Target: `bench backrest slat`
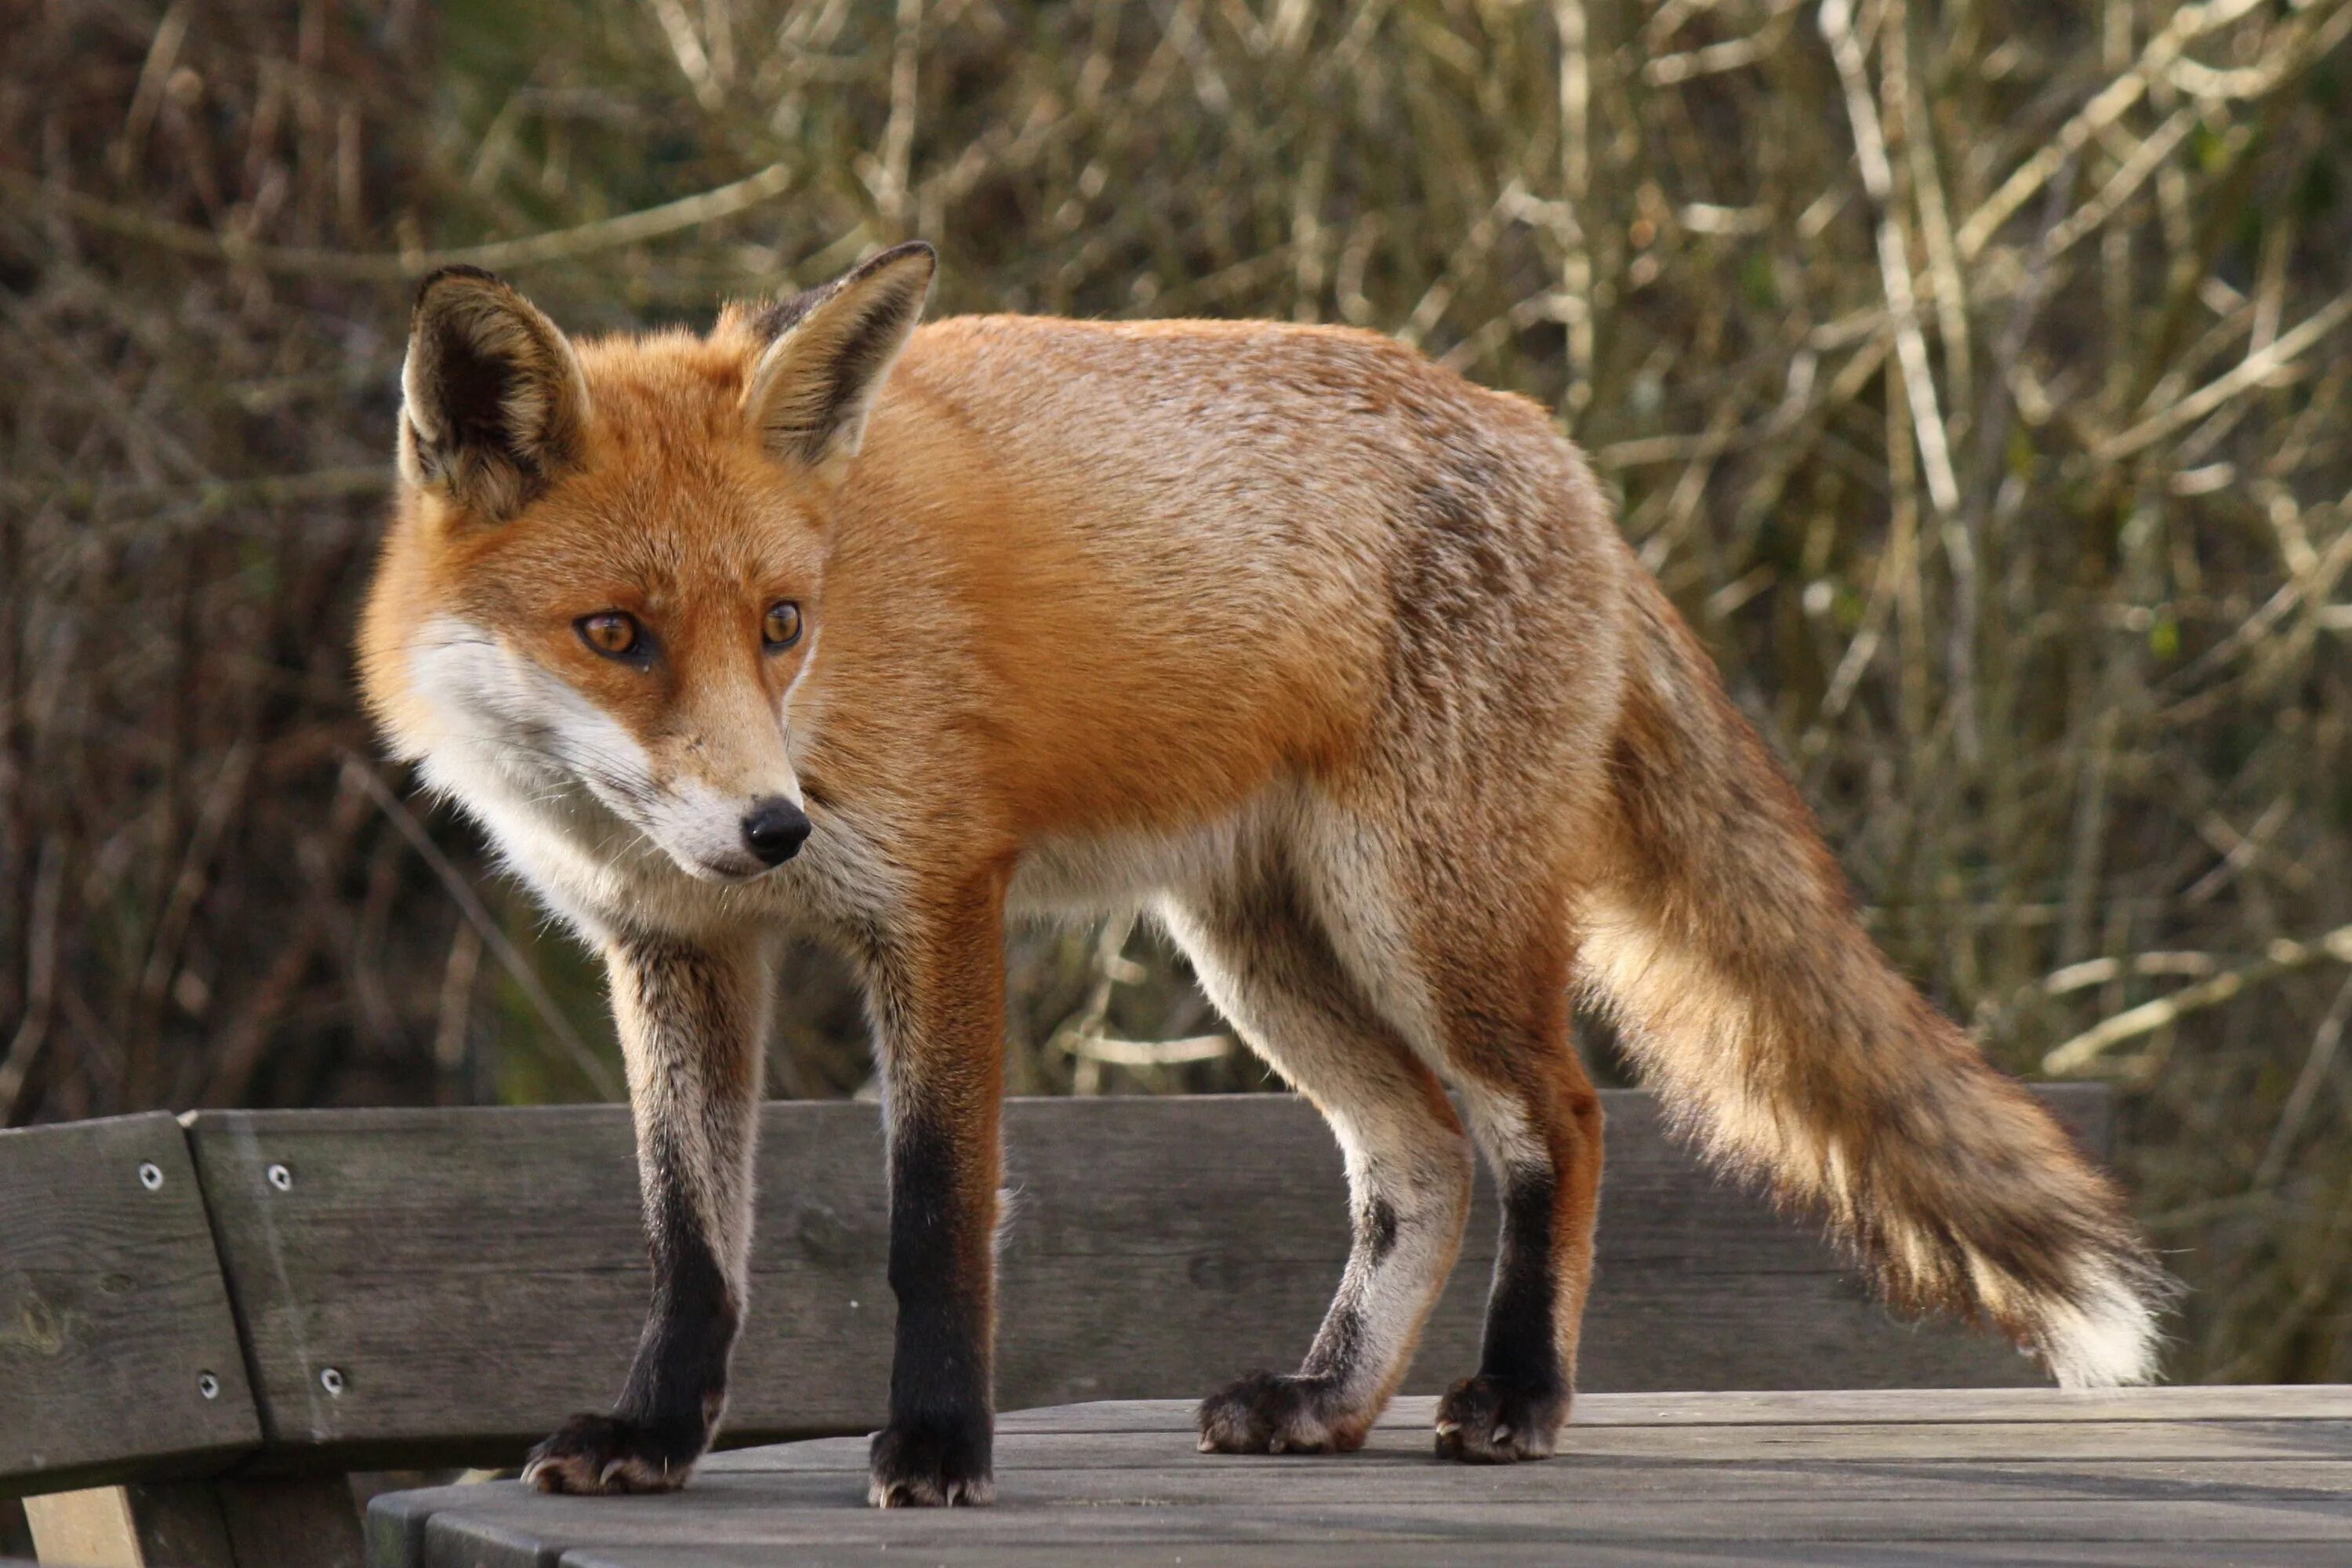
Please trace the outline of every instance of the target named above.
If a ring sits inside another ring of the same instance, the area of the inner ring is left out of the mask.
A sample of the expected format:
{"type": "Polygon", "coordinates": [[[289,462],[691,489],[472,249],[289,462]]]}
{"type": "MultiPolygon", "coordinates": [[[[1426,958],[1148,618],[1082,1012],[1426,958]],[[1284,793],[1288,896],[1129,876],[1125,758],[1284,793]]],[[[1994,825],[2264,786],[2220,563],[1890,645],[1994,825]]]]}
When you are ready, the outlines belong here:
{"type": "MultiPolygon", "coordinates": [[[[344,1462],[505,1461],[571,1410],[602,1408],[620,1384],[648,1294],[625,1111],[599,1109],[201,1113],[189,1131],[257,1375],[257,1399],[268,1439],[344,1462]]],[[[1348,1244],[1339,1156],[1313,1110],[1286,1095],[1013,1101],[1006,1123],[1013,1210],[1003,1249],[998,1384],[1003,1408],[1098,1397],[1196,1395],[1244,1369],[1294,1363],[1326,1306],[1348,1244]]],[[[1821,1241],[1759,1200],[1716,1183],[1663,1134],[1647,1095],[1610,1094],[1600,1267],[1584,1339],[1581,1385],[1596,1390],[1988,1385],[2039,1381],[2031,1365],[1991,1340],[1947,1326],[1894,1322],[1821,1241]]],[[[884,1276],[887,1218],[877,1114],[870,1104],[777,1103],[764,1116],[753,1297],[728,1418],[733,1441],[871,1428],[887,1387],[891,1303],[884,1276]]],[[[1406,1389],[1429,1392],[1473,1368],[1496,1225],[1484,1175],[1469,1237],[1406,1389]]],[[[2042,1090],[2095,1152],[2105,1145],[2104,1090],[2042,1090]]]]}
{"type": "Polygon", "coordinates": [[[159,1112],[0,1133],[0,1494],[55,1490],[130,1478],[203,1472],[258,1444],[260,1432],[211,1229],[179,1121],[159,1112]]]}

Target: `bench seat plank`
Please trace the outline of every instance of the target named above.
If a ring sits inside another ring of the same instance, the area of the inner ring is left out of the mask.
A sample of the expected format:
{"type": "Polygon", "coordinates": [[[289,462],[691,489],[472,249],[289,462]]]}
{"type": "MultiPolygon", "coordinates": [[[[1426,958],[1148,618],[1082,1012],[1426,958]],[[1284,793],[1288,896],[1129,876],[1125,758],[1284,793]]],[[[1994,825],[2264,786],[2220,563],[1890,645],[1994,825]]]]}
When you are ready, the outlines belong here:
{"type": "MultiPolygon", "coordinates": [[[[2106,1542],[2004,1542],[1996,1549],[1965,1542],[1913,1541],[1864,1542],[1746,1541],[1738,1543],[1652,1547],[1579,1541],[1569,1550],[1558,1542],[1518,1542],[1476,1538],[1472,1562],[1484,1568],[2210,1568],[2223,1561],[2231,1568],[2342,1568],[2342,1559],[2315,1555],[2310,1542],[2231,1542],[2221,1558],[2208,1542],[2135,1542],[2126,1553],[2106,1542]]],[[[1204,1561],[1199,1546],[1178,1542],[1137,1547],[1108,1560],[1101,1546],[1019,1542],[1004,1545],[956,1542],[924,1547],[919,1559],[923,1568],[1177,1568],[1204,1561]]],[[[1439,1545],[1418,1543],[1388,1559],[1368,1554],[1362,1544],[1307,1541],[1254,1545],[1220,1543],[1211,1560],[1216,1568],[1383,1568],[1462,1562],[1439,1545]]],[[[772,1549],[719,1546],[573,1551],[562,1554],[561,1568],[778,1568],[779,1559],[772,1549]]],[[[798,1561],[826,1567],[869,1561],[864,1552],[814,1552],[798,1561]]]]}
{"type": "MultiPolygon", "coordinates": [[[[1572,1407],[1575,1426],[1905,1425],[1958,1423],[2116,1421],[2352,1421],[2352,1390],[2336,1384],[2193,1385],[2065,1391],[2049,1387],[1948,1389],[1925,1401],[1915,1391],[1881,1389],[1616,1393],[1580,1391],[1572,1407]]],[[[1185,1400],[1136,1398],[999,1413],[998,1430],[1029,1433],[1153,1432],[1191,1430],[1193,1405],[1185,1400]]],[[[1427,1428],[1433,1419],[1434,1399],[1409,1394],[1392,1401],[1379,1424],[1427,1428]]]]}
{"type": "Polygon", "coordinates": [[[1737,1394],[1688,1394],[1677,1420],[1648,1426],[1615,1420],[1637,1396],[1596,1397],[1602,1419],[1572,1418],[1552,1462],[1488,1468],[1437,1462],[1429,1452],[1427,1400],[1412,1400],[1354,1456],[1200,1456],[1179,1403],[1124,1407],[1126,1429],[1104,1429],[1085,1408],[1043,1412],[999,1435],[995,1509],[879,1513],[864,1506],[863,1443],[844,1437],[719,1457],[684,1494],[644,1499],[553,1499],[506,1482],[382,1497],[371,1510],[371,1562],[382,1568],[736,1568],[737,1564],[868,1562],[1171,1563],[1331,1563],[1341,1547],[1351,1568],[1437,1562],[1765,1563],[2292,1562],[2314,1568],[2352,1561],[2352,1390],[2233,1390],[2242,1416],[2200,1415],[2200,1391],[2126,1391],[2105,1418],[2074,1419],[2063,1396],[2019,1394],[2005,1420],[1967,1420],[1969,1396],[1936,1390],[1885,1396],[1886,1421],[1759,1424],[1737,1394]],[[1719,1401],[1727,1420],[1706,1422],[1705,1407],[1719,1401]]]}

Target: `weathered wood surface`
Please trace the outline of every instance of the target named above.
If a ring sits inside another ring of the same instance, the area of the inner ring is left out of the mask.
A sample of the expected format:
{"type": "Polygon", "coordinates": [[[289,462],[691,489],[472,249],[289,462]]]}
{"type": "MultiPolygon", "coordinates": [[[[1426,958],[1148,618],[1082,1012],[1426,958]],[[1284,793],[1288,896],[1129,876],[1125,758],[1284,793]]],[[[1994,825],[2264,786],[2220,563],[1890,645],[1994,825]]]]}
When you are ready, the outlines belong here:
{"type": "Polygon", "coordinates": [[[214,1241],[180,1124],[161,1112],[0,1133],[0,1492],[51,1491],[131,1476],[153,1477],[208,1468],[259,1441],[259,1430],[214,1241]]]}
{"type": "Polygon", "coordinates": [[[377,1500],[368,1524],[373,1568],[692,1568],[908,1562],[928,1564],[1228,1563],[1380,1568],[1386,1564],[1911,1563],[2293,1563],[2307,1568],[2352,1563],[2352,1388],[2153,1390],[2078,1396],[2041,1390],[1584,1395],[1550,1463],[1477,1468],[1437,1462],[1430,1453],[1431,1399],[1400,1399],[1362,1454],[1328,1457],[1233,1458],[1194,1452],[1187,1403],[1129,1401],[1007,1415],[998,1439],[999,1506],[990,1510],[880,1513],[864,1507],[864,1440],[825,1439],[716,1457],[686,1493],[663,1499],[547,1499],[506,1483],[393,1495],[377,1500]]]}
{"type": "MultiPolygon", "coordinates": [[[[429,1440],[451,1456],[504,1459],[568,1411],[604,1404],[625,1371],[647,1290],[626,1116],[615,1108],[526,1110],[204,1113],[189,1128],[256,1366],[264,1428],[274,1442],[312,1444],[330,1456],[417,1458],[429,1440]]],[[[1000,1392],[1007,1406],[1104,1396],[1199,1393],[1249,1365],[1293,1363],[1318,1321],[1347,1245],[1338,1152],[1310,1109],[1285,1096],[1015,1101],[1006,1112],[1015,1213],[1004,1255],[1000,1392]]],[[[1646,1096],[1613,1095],[1600,1281],[1587,1333],[1586,1383],[1596,1388],[1988,1384],[2032,1379],[2032,1368],[1997,1344],[1948,1327],[1916,1329],[1890,1321],[1815,1237],[1706,1176],[1662,1138],[1646,1096]]],[[[753,1300],[730,1415],[737,1439],[870,1427],[887,1385],[890,1300],[882,1274],[887,1221],[877,1115],[862,1104],[777,1104],[765,1116],[753,1300]]],[[[1409,1387],[1437,1388],[1473,1362],[1494,1227],[1484,1184],[1469,1242],[1409,1387]]],[[[2097,1122],[2104,1099],[2059,1095],[2064,1111],[2097,1122]]]]}
{"type": "MultiPolygon", "coordinates": [[[[255,1363],[264,1426],[273,1442],[308,1444],[326,1458],[508,1461],[569,1411],[602,1407],[619,1386],[648,1291],[627,1117],[617,1108],[570,1110],[202,1113],[189,1130],[255,1363]]],[[[1006,1112],[1013,1215],[1003,1255],[998,1389],[1005,1407],[1117,1396],[1198,1394],[1248,1367],[1293,1365],[1319,1321],[1347,1247],[1342,1178],[1336,1146],[1311,1109],[1288,1096],[1014,1100],[1006,1112]]],[[[1895,1323],[1811,1232],[1713,1179],[1663,1137],[1647,1095],[1612,1094],[1598,1281],[1586,1330],[1582,1377],[1590,1389],[1959,1385],[2036,1382],[2034,1369],[2000,1344],[1949,1326],[1895,1323]]],[[[868,1429],[877,1421],[887,1385],[891,1301],[883,1275],[887,1229],[878,1118],[867,1105],[793,1103],[767,1107],[759,1169],[761,1211],[751,1310],[729,1414],[733,1440],[868,1429]]],[[[1485,1178],[1454,1284],[1432,1320],[1409,1391],[1434,1391],[1474,1364],[1496,1224],[1485,1178]]],[[[2046,1096],[2094,1147],[2105,1143],[2105,1097],[2097,1089],[2046,1096]]]]}
{"type": "Polygon", "coordinates": [[[44,1563],[77,1568],[359,1568],[364,1553],[350,1482],[341,1476],[320,1476],[181,1481],[108,1487],[28,1497],[25,1504],[34,1542],[44,1563]]]}

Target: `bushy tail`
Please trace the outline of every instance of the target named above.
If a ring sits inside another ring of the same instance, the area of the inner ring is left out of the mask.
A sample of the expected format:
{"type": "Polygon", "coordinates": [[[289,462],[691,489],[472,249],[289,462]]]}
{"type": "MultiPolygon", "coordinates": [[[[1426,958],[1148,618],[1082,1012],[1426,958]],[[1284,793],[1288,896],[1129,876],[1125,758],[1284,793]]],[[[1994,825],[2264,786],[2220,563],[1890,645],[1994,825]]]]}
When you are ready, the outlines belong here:
{"type": "Polygon", "coordinates": [[[1654,584],[1640,574],[1627,700],[1612,758],[1615,813],[1609,869],[1581,910],[1581,977],[1679,1124],[1729,1167],[1764,1179],[1783,1201],[1822,1213],[1876,1274],[1899,1310],[1947,1310],[2000,1328],[2070,1387],[2147,1382],[2157,1374],[2158,1317],[2173,1288],[2133,1230],[2114,1185],[2079,1156],[2061,1127],[1898,975],[1854,921],[1843,879],[1807,809],[1766,747],[1725,696],[1711,663],[1654,584]]]}

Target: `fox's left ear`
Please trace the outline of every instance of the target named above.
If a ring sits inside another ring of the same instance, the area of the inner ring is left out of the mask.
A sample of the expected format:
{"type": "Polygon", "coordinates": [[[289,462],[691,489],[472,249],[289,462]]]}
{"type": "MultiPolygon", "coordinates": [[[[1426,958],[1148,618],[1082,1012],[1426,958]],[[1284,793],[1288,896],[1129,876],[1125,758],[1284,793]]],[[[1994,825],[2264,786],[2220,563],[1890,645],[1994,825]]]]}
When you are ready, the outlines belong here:
{"type": "Polygon", "coordinates": [[[751,320],[753,334],[767,343],[749,380],[743,404],[769,451],[779,457],[818,467],[857,452],[875,395],[919,319],[936,268],[936,254],[929,244],[914,241],[882,251],[834,281],[768,308],[751,320]]]}

